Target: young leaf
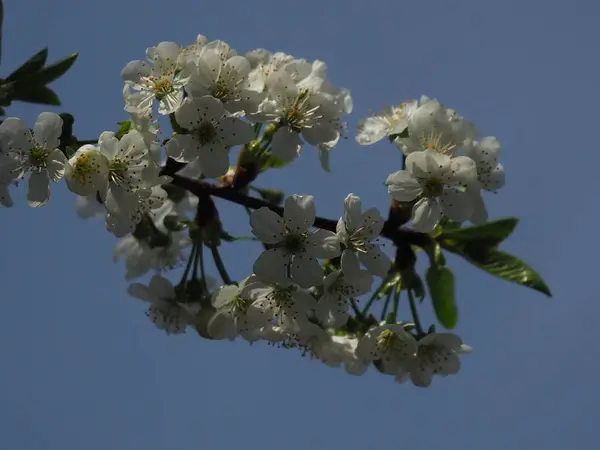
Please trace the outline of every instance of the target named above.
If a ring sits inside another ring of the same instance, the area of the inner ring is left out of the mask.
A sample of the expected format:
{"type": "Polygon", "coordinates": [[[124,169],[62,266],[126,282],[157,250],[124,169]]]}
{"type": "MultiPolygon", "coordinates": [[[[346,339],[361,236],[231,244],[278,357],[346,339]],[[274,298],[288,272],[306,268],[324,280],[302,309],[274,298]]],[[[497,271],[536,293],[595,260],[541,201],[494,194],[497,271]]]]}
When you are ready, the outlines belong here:
{"type": "Polygon", "coordinates": [[[448,268],[444,267],[439,268],[431,267],[426,271],[426,280],[436,316],[441,325],[448,329],[452,329],[456,326],[458,319],[458,311],[455,299],[455,279],[453,274],[448,268]]]}
{"type": "Polygon", "coordinates": [[[49,65],[35,73],[23,79],[23,83],[29,86],[36,85],[46,85],[57,79],[66,73],[74,63],[78,56],[78,53],[74,53],[53,64],[49,65]]]}
{"type": "Polygon", "coordinates": [[[45,86],[34,86],[29,88],[23,88],[20,90],[15,90],[12,96],[13,100],[21,101],[31,103],[58,106],[61,104],[57,94],[51,89],[45,86]]]}
{"type": "Polygon", "coordinates": [[[269,168],[281,168],[289,164],[292,161],[283,161],[271,154],[266,159],[262,165],[262,170],[265,170],[269,168]]]}
{"type": "Polygon", "coordinates": [[[466,245],[447,246],[445,242],[441,242],[443,247],[452,252],[461,255],[469,262],[483,270],[491,274],[501,278],[530,288],[540,292],[551,298],[552,294],[540,275],[532,268],[527,264],[514,256],[493,248],[485,248],[476,244],[466,245]]]}
{"type": "Polygon", "coordinates": [[[48,51],[47,46],[31,57],[23,64],[8,76],[5,81],[7,82],[16,81],[21,79],[32,75],[42,69],[46,61],[48,55],[48,51]]]}
{"type": "Polygon", "coordinates": [[[496,245],[505,240],[514,230],[518,222],[518,218],[507,218],[489,222],[479,225],[463,228],[445,229],[438,239],[446,239],[464,243],[476,241],[483,241],[486,245],[491,247],[496,245]]]}

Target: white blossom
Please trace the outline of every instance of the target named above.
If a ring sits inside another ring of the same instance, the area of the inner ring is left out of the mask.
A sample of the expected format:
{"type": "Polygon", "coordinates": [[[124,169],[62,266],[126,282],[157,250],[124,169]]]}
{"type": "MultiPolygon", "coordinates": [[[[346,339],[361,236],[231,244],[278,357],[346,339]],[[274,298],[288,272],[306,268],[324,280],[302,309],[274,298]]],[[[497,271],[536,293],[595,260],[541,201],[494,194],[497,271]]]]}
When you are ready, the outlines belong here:
{"type": "Polygon", "coordinates": [[[401,138],[397,137],[394,142],[406,155],[416,151],[433,150],[451,156],[455,156],[459,147],[463,145],[466,140],[474,138],[477,134],[476,128],[471,122],[467,121],[453,110],[447,108],[437,100],[422,96],[417,107],[416,103],[411,103],[407,124],[408,137],[401,138]]]}
{"type": "Polygon", "coordinates": [[[188,209],[189,201],[185,201],[177,203],[168,200],[148,217],[152,222],[150,236],[140,236],[130,235],[123,238],[118,241],[113,253],[113,261],[119,261],[122,257],[125,261],[126,269],[125,279],[129,280],[139,277],[151,270],[159,272],[170,270],[180,265],[183,259],[183,251],[192,244],[188,234],[183,232],[169,232],[165,227],[163,221],[167,215],[182,214],[188,209]]]}
{"type": "Polygon", "coordinates": [[[363,360],[356,355],[355,351],[359,341],[355,337],[333,335],[319,341],[312,349],[315,356],[323,363],[331,367],[337,367],[343,365],[347,373],[358,376],[363,375],[367,370],[371,362],[363,360]]]}
{"type": "Polygon", "coordinates": [[[251,300],[243,298],[240,295],[247,279],[240,281],[239,285],[228,285],[222,286],[213,292],[211,299],[212,305],[215,311],[208,324],[208,332],[214,339],[227,339],[232,340],[239,335],[250,341],[253,340],[253,331],[250,327],[247,317],[247,313],[251,303],[251,300]]]}
{"type": "Polygon", "coordinates": [[[152,210],[158,209],[167,199],[167,194],[161,186],[153,186],[155,187],[140,189],[132,194],[133,199],[128,201],[126,209],[112,200],[115,198],[108,197],[105,205],[107,210],[106,223],[107,229],[117,237],[122,237],[134,231],[142,219],[145,214],[152,214],[152,210]]]}
{"type": "Polygon", "coordinates": [[[150,303],[149,307],[146,314],[158,329],[164,330],[168,334],[180,334],[185,332],[188,325],[192,325],[193,317],[178,299],[175,289],[169,280],[159,275],[153,275],[148,286],[140,283],[134,283],[129,286],[128,292],[131,296],[150,303]]]}
{"type": "Polygon", "coordinates": [[[356,350],[356,355],[361,359],[367,361],[381,361],[381,369],[383,373],[393,375],[397,374],[400,370],[410,367],[417,353],[417,343],[414,337],[406,331],[407,324],[398,323],[400,324],[388,324],[380,325],[370,329],[365,335],[360,338],[356,350]]]}
{"type": "Polygon", "coordinates": [[[181,49],[175,42],[161,42],[155,47],[148,48],[146,52],[147,59],[151,62],[152,66],[145,61],[137,60],[129,62],[122,70],[121,75],[126,84],[133,92],[127,96],[125,110],[129,112],[144,115],[151,115],[154,98],[159,102],[159,113],[165,115],[175,112],[182,103],[184,96],[184,86],[188,83],[190,76],[190,71],[187,66],[182,68],[178,66],[179,57],[181,49]]]}
{"type": "Polygon", "coordinates": [[[410,153],[406,160],[406,169],[391,174],[387,179],[388,190],[393,199],[403,202],[410,202],[417,199],[412,211],[412,225],[415,230],[423,232],[431,232],[439,221],[443,213],[451,219],[459,222],[467,220],[472,216],[473,208],[469,195],[464,191],[464,187],[476,180],[476,170],[474,161],[466,156],[451,157],[431,150],[410,153]]]}
{"type": "Polygon", "coordinates": [[[362,204],[360,198],[350,193],[344,200],[344,216],[339,219],[336,228],[338,238],[343,247],[342,260],[347,260],[345,273],[350,276],[354,275],[350,271],[355,268],[359,269],[359,260],[367,269],[371,273],[380,277],[386,276],[391,265],[391,261],[387,255],[381,251],[380,246],[372,242],[380,235],[385,222],[376,208],[371,208],[362,213],[362,204]],[[350,262],[351,258],[356,261],[350,262]]]}
{"type": "Polygon", "coordinates": [[[345,271],[344,260],[342,263],[342,270],[335,271],[325,277],[323,284],[323,293],[319,301],[315,310],[315,316],[320,322],[329,327],[337,328],[343,325],[347,322],[349,315],[348,311],[350,299],[368,293],[371,289],[373,278],[367,271],[356,268],[351,271],[352,275],[347,275],[345,271]]]}
{"type": "MultiPolygon", "coordinates": [[[[48,112],[43,112],[37,117],[32,134],[25,122],[18,118],[8,117],[0,125],[0,140],[4,147],[0,153],[0,184],[5,186],[14,180],[29,175],[27,186],[27,200],[30,207],[40,207],[46,205],[50,198],[49,181],[57,182],[62,179],[65,173],[65,166],[67,159],[59,147],[63,121],[59,115],[48,112]]],[[[10,200],[5,200],[2,204],[10,204],[10,200]]],[[[5,199],[9,199],[9,195],[4,195],[5,199]]]]}
{"type": "Polygon", "coordinates": [[[193,97],[211,96],[220,100],[228,112],[232,114],[241,113],[251,114],[257,112],[259,105],[265,97],[262,93],[263,86],[249,79],[251,68],[249,61],[244,56],[236,55],[223,57],[222,52],[210,44],[203,48],[196,60],[196,69],[193,73],[186,91],[193,97]]]}
{"type": "Polygon", "coordinates": [[[168,156],[179,162],[190,162],[197,159],[200,165],[200,169],[205,176],[215,178],[224,175],[229,168],[229,148],[236,145],[246,144],[254,139],[254,130],[250,124],[226,112],[222,103],[216,98],[208,96],[197,98],[188,98],[176,112],[175,116],[178,124],[188,130],[190,134],[178,134],[167,143],[166,148],[168,156]]]}
{"type": "Polygon", "coordinates": [[[471,348],[463,343],[460,337],[451,333],[430,333],[418,341],[418,345],[417,354],[411,365],[403,367],[396,375],[396,381],[403,382],[409,379],[417,386],[422,387],[427,387],[431,384],[433,375],[446,376],[458,373],[460,366],[459,354],[471,353],[471,348]]]}
{"type": "Polygon", "coordinates": [[[105,155],[101,153],[97,146],[86,144],[78,149],[65,166],[65,178],[68,188],[76,194],[83,196],[97,195],[95,194],[104,190],[108,181],[109,171],[109,162],[105,155]]]}
{"type": "Polygon", "coordinates": [[[255,236],[264,243],[272,247],[261,254],[254,264],[253,269],[255,274],[266,282],[283,283],[290,277],[301,286],[305,288],[321,284],[323,273],[321,266],[317,258],[330,258],[339,256],[340,252],[339,243],[335,234],[330,231],[319,229],[313,232],[309,231],[313,224],[316,216],[316,211],[312,196],[293,195],[285,199],[283,218],[264,206],[250,214],[250,225],[255,236]]]}
{"type": "Polygon", "coordinates": [[[478,141],[468,141],[463,148],[466,155],[475,161],[477,172],[477,181],[470,184],[467,190],[471,198],[474,210],[470,220],[476,224],[486,222],[488,215],[482,195],[482,191],[497,192],[497,190],[503,187],[505,183],[505,175],[503,165],[498,161],[500,150],[500,144],[496,138],[492,136],[487,136],[478,141]]]}
{"type": "Polygon", "coordinates": [[[342,108],[334,95],[323,92],[315,92],[306,87],[299,87],[288,72],[283,70],[271,74],[266,81],[268,87],[269,97],[261,104],[260,113],[266,121],[275,123],[279,126],[272,139],[271,144],[273,155],[284,161],[291,161],[298,156],[303,144],[301,136],[306,142],[319,149],[325,151],[329,150],[338,142],[343,126],[340,121],[340,116],[342,108]]]}
{"type": "Polygon", "coordinates": [[[247,325],[250,331],[257,330],[273,325],[281,328],[287,333],[301,333],[302,329],[309,326],[308,315],[314,309],[316,301],[308,291],[295,284],[289,282],[280,284],[263,282],[256,275],[252,275],[246,282],[240,295],[241,298],[251,301],[246,312],[247,325]]]}
{"type": "Polygon", "coordinates": [[[181,50],[178,56],[177,65],[179,67],[188,67],[191,65],[195,65],[198,58],[202,50],[208,41],[205,35],[198,34],[194,43],[182,49],[181,50]]]}
{"type": "Polygon", "coordinates": [[[408,126],[411,115],[417,108],[418,102],[415,100],[394,106],[388,107],[379,112],[359,121],[357,125],[358,132],[356,136],[356,142],[361,145],[371,145],[387,137],[399,134],[405,131],[408,126]]]}

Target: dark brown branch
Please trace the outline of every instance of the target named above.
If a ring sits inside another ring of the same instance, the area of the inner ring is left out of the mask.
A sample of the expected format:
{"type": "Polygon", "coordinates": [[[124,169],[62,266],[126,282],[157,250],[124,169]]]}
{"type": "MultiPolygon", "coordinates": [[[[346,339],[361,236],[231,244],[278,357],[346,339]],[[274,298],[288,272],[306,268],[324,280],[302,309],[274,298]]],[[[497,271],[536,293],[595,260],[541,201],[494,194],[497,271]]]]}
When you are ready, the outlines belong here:
{"type": "MultiPolygon", "coordinates": [[[[168,164],[163,170],[162,174],[172,176],[172,184],[182,188],[199,197],[203,197],[209,195],[229,201],[246,207],[252,209],[258,209],[262,207],[266,207],[283,216],[283,208],[258,198],[247,195],[227,185],[217,185],[201,180],[195,180],[172,173],[167,170],[168,164]]],[[[431,239],[427,234],[419,233],[408,229],[402,228],[398,225],[398,221],[395,215],[392,213],[385,223],[382,231],[381,236],[391,240],[394,244],[399,245],[414,244],[412,245],[422,246],[426,245],[431,239]]],[[[320,217],[316,217],[314,226],[323,229],[335,232],[336,230],[337,220],[320,217]]]]}

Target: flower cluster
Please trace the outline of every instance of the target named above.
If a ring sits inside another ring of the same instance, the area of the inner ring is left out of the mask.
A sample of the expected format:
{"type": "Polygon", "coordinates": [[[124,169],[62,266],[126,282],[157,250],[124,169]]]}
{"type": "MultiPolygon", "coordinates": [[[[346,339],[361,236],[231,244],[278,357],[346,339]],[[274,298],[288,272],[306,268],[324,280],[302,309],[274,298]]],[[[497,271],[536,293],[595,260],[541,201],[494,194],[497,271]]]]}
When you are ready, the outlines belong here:
{"type": "Polygon", "coordinates": [[[359,122],[356,140],[360,145],[369,145],[388,137],[403,152],[405,159],[405,169],[393,173],[385,180],[391,197],[398,202],[414,202],[412,209],[412,226],[416,231],[431,232],[444,216],[457,222],[470,221],[474,223],[484,222],[487,218],[487,211],[481,195],[482,190],[494,192],[503,186],[505,180],[503,167],[498,161],[500,145],[495,137],[478,138],[475,126],[453,110],[446,107],[438,101],[423,96],[419,101],[411,101],[387,109],[359,122]]]}
{"type": "MultiPolygon", "coordinates": [[[[323,61],[310,62],[284,53],[259,49],[240,55],[224,41],[210,41],[200,34],[192,45],[183,48],[173,42],[163,42],[146,50],[146,60],[131,61],[122,69],[124,110],[130,115],[117,131],[104,131],[94,143],[66,144],[62,117],[49,111],[40,114],[31,130],[23,120],[11,116],[0,123],[0,204],[9,207],[13,204],[8,188],[27,176],[27,202],[32,208],[46,205],[50,198],[50,184],[64,179],[69,190],[77,195],[76,210],[82,218],[104,217],[107,229],[118,238],[113,259],[124,259],[128,281],[153,272],[149,284],[131,283],[129,294],[148,303],[147,317],[168,334],[180,334],[190,326],[205,338],[267,342],[284,348],[294,347],[329,366],[343,366],[349,374],[362,375],[370,365],[402,382],[409,379],[417,386],[430,386],[433,375],[445,376],[459,372],[459,356],[471,350],[453,333],[424,332],[413,310],[413,322],[397,322],[399,293],[413,289],[403,278],[415,277],[390,259],[378,239],[387,223],[375,207],[364,210],[360,198],[352,193],[345,198],[343,215],[336,223],[318,218],[312,195],[289,195],[280,208],[277,201],[252,202],[249,222],[251,233],[265,247],[241,282],[231,281],[217,252],[221,238],[229,237],[223,230],[211,196],[217,188],[229,189],[227,198],[246,195],[250,180],[238,188],[230,181],[247,160],[239,156],[236,168],[230,167],[232,149],[236,147],[257,167],[254,176],[271,167],[264,162],[288,163],[297,158],[306,143],[318,150],[322,166],[328,170],[328,154],[346,130],[342,118],[353,110],[350,92],[331,83],[323,61]],[[224,284],[220,286],[204,273],[203,252],[209,247],[224,284]],[[368,309],[382,291],[389,293],[380,321],[368,309]],[[176,286],[163,273],[185,264],[184,275],[176,286]],[[361,311],[359,297],[370,292],[376,279],[381,286],[361,311]],[[398,294],[392,315],[386,315],[392,289],[398,294]],[[162,138],[161,119],[171,125],[172,135],[162,138]],[[204,187],[202,193],[191,192],[190,185],[204,187]]],[[[388,108],[359,122],[356,142],[366,146],[387,138],[402,152],[402,169],[390,174],[386,182],[393,206],[403,202],[412,208],[412,233],[427,237],[444,220],[478,223],[488,220],[482,191],[494,192],[504,185],[504,168],[498,161],[500,145],[494,137],[480,137],[474,125],[435,99],[425,97],[388,108]]]]}

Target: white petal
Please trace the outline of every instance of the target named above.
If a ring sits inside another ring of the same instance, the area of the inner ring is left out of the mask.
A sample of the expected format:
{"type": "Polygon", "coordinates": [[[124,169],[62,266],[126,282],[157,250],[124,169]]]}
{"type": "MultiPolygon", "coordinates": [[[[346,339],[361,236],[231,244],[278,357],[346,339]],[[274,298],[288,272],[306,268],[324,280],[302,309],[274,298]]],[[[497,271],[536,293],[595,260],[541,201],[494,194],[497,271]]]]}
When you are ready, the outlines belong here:
{"type": "Polygon", "coordinates": [[[48,174],[45,170],[41,172],[32,172],[29,177],[27,192],[27,200],[30,207],[40,207],[45,205],[49,201],[50,195],[48,174]]]}
{"type": "Polygon", "coordinates": [[[283,219],[276,213],[266,207],[262,207],[250,214],[250,226],[251,224],[253,234],[262,242],[268,244],[275,244],[283,240],[285,233],[283,219]]]}
{"type": "Polygon", "coordinates": [[[250,72],[251,68],[249,61],[245,57],[237,55],[228,59],[225,63],[224,72],[231,77],[231,72],[234,72],[238,80],[242,78],[247,76],[250,72]]]}
{"type": "Polygon", "coordinates": [[[453,189],[444,189],[440,199],[442,211],[446,216],[455,221],[460,222],[468,220],[473,215],[473,208],[470,197],[467,193],[453,189]]]}
{"type": "Polygon", "coordinates": [[[251,124],[235,117],[227,117],[220,120],[217,126],[221,137],[226,146],[232,146],[246,144],[251,141],[254,140],[255,136],[253,128],[251,124]]]}
{"type": "Polygon", "coordinates": [[[371,145],[385,138],[388,132],[389,126],[389,122],[382,117],[374,116],[359,121],[357,126],[358,130],[358,134],[356,136],[356,142],[360,145],[371,145]]]}
{"type": "Polygon", "coordinates": [[[441,208],[436,199],[423,198],[414,205],[412,212],[412,223],[414,231],[427,232],[431,232],[435,228],[441,217],[441,208]]]}
{"type": "Polygon", "coordinates": [[[146,301],[152,303],[156,301],[157,299],[156,295],[145,285],[140,283],[132,283],[128,288],[128,293],[132,296],[141,300],[146,301]]]}
{"type": "Polygon", "coordinates": [[[63,120],[59,115],[49,112],[43,112],[37,117],[34,127],[34,135],[37,142],[40,146],[46,149],[56,149],[60,143],[59,139],[62,132],[63,120]]]}
{"type": "Polygon", "coordinates": [[[386,181],[388,187],[388,191],[392,198],[401,202],[409,202],[414,200],[423,190],[422,186],[414,176],[409,172],[405,170],[401,170],[389,175],[386,181]]]}
{"type": "Polygon", "coordinates": [[[450,157],[439,153],[433,150],[425,150],[412,153],[406,157],[406,166],[407,170],[417,177],[423,179],[427,179],[431,177],[437,177],[445,173],[450,164],[450,157]]]}
{"type": "Polygon", "coordinates": [[[33,146],[33,138],[27,124],[21,119],[13,117],[7,117],[0,125],[0,139],[8,151],[22,152],[30,150],[33,146]]]}
{"type": "Polygon", "coordinates": [[[141,77],[149,76],[152,72],[151,68],[146,62],[139,60],[135,60],[130,62],[122,69],[121,73],[121,77],[124,81],[128,81],[137,84],[140,82],[141,77]]]}
{"type": "Polygon", "coordinates": [[[63,152],[59,149],[54,149],[48,156],[46,162],[48,175],[50,179],[56,182],[63,178],[65,170],[65,166],[67,163],[67,159],[63,152]]]}
{"type": "Polygon", "coordinates": [[[176,63],[181,49],[179,45],[174,42],[164,41],[159,43],[156,47],[150,48],[147,51],[148,58],[154,62],[155,70],[159,75],[171,71],[176,63]]]}
{"type": "Polygon", "coordinates": [[[348,249],[345,249],[342,254],[341,259],[341,270],[345,276],[350,278],[358,276],[361,272],[360,264],[359,259],[355,252],[348,249]]]}
{"type": "Polygon", "coordinates": [[[195,139],[190,135],[178,134],[168,141],[165,146],[167,156],[178,162],[184,162],[186,163],[196,159],[198,155],[198,145],[195,139]]]}
{"type": "Polygon", "coordinates": [[[479,180],[484,188],[489,191],[495,191],[500,188],[504,186],[505,182],[505,173],[502,164],[497,163],[493,168],[479,176],[479,180]]]}
{"type": "Polygon", "coordinates": [[[366,253],[359,253],[358,256],[360,261],[367,269],[369,273],[381,277],[385,277],[387,274],[391,266],[391,259],[384,253],[383,253],[378,245],[368,244],[366,253]]]}
{"type": "Polygon", "coordinates": [[[304,128],[302,131],[302,135],[306,142],[316,147],[323,143],[333,142],[337,142],[339,135],[339,131],[335,123],[323,122],[318,122],[318,123],[309,128],[304,128]]]}
{"type": "Polygon", "coordinates": [[[117,156],[119,148],[119,141],[114,132],[106,131],[100,135],[98,141],[98,145],[101,152],[110,160],[111,160],[117,156]]]}
{"type": "Polygon", "coordinates": [[[240,291],[239,287],[235,285],[226,285],[222,286],[214,292],[211,297],[211,302],[212,306],[216,309],[222,308],[230,304],[240,291]]]}
{"type": "Polygon", "coordinates": [[[415,386],[422,387],[428,387],[431,385],[433,374],[433,369],[429,366],[424,366],[424,367],[411,370],[410,375],[412,381],[415,386]]]}
{"type": "Polygon", "coordinates": [[[203,146],[199,151],[198,158],[201,172],[207,177],[212,178],[216,178],[226,174],[229,169],[229,154],[227,149],[217,142],[203,146]]]}
{"type": "Polygon", "coordinates": [[[308,254],[315,257],[324,259],[327,258],[333,258],[340,255],[340,244],[337,235],[329,230],[318,229],[309,235],[306,244],[306,250],[308,254]]]}
{"type": "Polygon", "coordinates": [[[473,212],[469,220],[474,224],[480,224],[486,222],[488,218],[488,213],[480,190],[478,188],[467,192],[470,197],[470,201],[473,208],[473,212]]]}
{"type": "Polygon", "coordinates": [[[168,300],[172,300],[176,298],[175,290],[173,286],[170,281],[163,277],[159,275],[154,275],[151,279],[149,284],[149,288],[158,298],[168,300]]]}
{"type": "Polygon", "coordinates": [[[305,253],[295,254],[292,265],[292,277],[302,288],[308,288],[320,285],[323,280],[323,270],[320,264],[316,258],[305,253]]]}
{"type": "Polygon", "coordinates": [[[183,90],[177,89],[172,92],[166,95],[160,100],[158,112],[163,115],[168,115],[177,111],[180,107],[184,100],[183,90]]]}
{"type": "Polygon", "coordinates": [[[288,267],[290,263],[290,257],[287,253],[280,249],[275,248],[266,250],[261,253],[253,265],[253,272],[263,281],[269,283],[285,283],[288,278],[288,267]]]}
{"type": "Polygon", "coordinates": [[[383,228],[385,221],[381,216],[380,211],[376,208],[370,208],[363,213],[361,219],[359,226],[362,227],[361,234],[365,240],[370,241],[374,239],[379,236],[383,228]]]}
{"type": "Polygon", "coordinates": [[[217,121],[222,118],[225,113],[225,109],[221,101],[211,96],[205,96],[191,102],[196,109],[197,115],[201,117],[201,121],[217,121]]]}
{"type": "Polygon", "coordinates": [[[273,155],[285,162],[291,161],[297,158],[302,148],[302,142],[297,132],[294,131],[287,126],[282,127],[274,134],[271,145],[273,155]]]}
{"type": "Polygon", "coordinates": [[[298,93],[297,87],[290,74],[284,70],[280,70],[272,73],[267,77],[266,83],[271,97],[279,103],[279,104],[288,102],[296,97],[298,93]]]}
{"type": "Polygon", "coordinates": [[[207,333],[213,338],[218,340],[223,339],[234,340],[237,334],[237,330],[233,318],[230,314],[216,312],[210,319],[207,326],[207,333]]]}
{"type": "Polygon", "coordinates": [[[477,180],[477,168],[475,162],[471,158],[464,156],[458,156],[451,159],[450,164],[450,170],[448,178],[454,183],[469,184],[477,180]]]}
{"type": "Polygon", "coordinates": [[[346,226],[348,230],[352,231],[359,227],[361,222],[362,216],[362,204],[361,199],[357,196],[353,194],[349,194],[344,201],[344,219],[346,226]]]}
{"type": "Polygon", "coordinates": [[[316,217],[316,208],[313,201],[313,197],[309,195],[301,195],[293,194],[285,199],[283,216],[285,223],[290,231],[293,233],[303,233],[309,230],[312,226],[316,217]]]}
{"type": "Polygon", "coordinates": [[[333,295],[325,293],[320,299],[315,309],[315,316],[321,323],[329,327],[336,328],[344,325],[347,321],[349,316],[347,300],[339,295],[333,295]]]}

